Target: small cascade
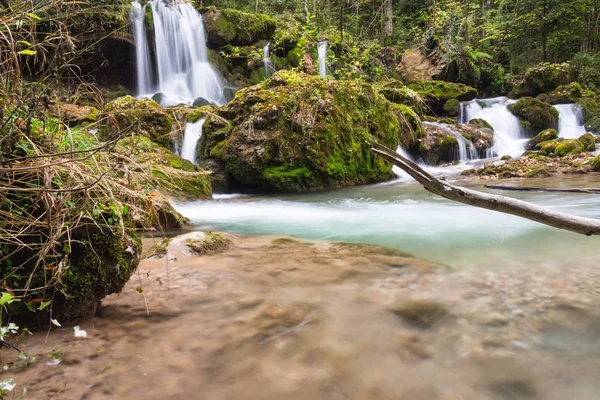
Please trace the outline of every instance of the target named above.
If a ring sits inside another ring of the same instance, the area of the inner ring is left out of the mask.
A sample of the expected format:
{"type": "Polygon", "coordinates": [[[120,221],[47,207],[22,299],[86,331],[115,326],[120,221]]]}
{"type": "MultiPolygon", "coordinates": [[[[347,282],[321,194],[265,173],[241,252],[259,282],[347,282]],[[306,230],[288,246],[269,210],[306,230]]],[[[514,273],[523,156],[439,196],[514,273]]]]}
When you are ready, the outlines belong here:
{"type": "Polygon", "coordinates": [[[479,159],[478,151],[476,149],[473,143],[467,139],[459,132],[453,129],[446,124],[437,123],[429,122],[425,122],[422,124],[436,127],[441,129],[445,132],[452,135],[457,139],[459,148],[455,158],[456,159],[461,162],[467,162],[467,161],[479,159]]]}
{"type": "Polygon", "coordinates": [[[327,62],[328,42],[326,41],[321,41],[319,42],[318,43],[318,53],[319,69],[319,73],[321,77],[325,77],[327,74],[327,67],[326,60],[327,62]]]}
{"type": "Polygon", "coordinates": [[[524,151],[527,140],[524,136],[524,132],[521,124],[517,117],[510,112],[507,107],[516,102],[505,97],[485,99],[476,99],[461,105],[460,114],[460,122],[465,124],[473,119],[480,118],[488,122],[494,129],[494,145],[491,153],[496,154],[500,156],[509,155],[513,157],[519,157],[524,151]]]}
{"type": "MultiPolygon", "coordinates": [[[[166,106],[182,103],[191,104],[196,99],[201,97],[217,104],[224,104],[226,100],[223,93],[224,85],[219,75],[209,62],[202,17],[189,2],[177,1],[152,0],[146,5],[152,8],[156,48],[155,55],[155,62],[157,74],[157,83],[154,87],[154,91],[161,94],[161,105],[166,106]]],[[[151,71],[150,64],[144,61],[143,47],[148,45],[141,27],[140,32],[135,38],[137,47],[141,50],[136,51],[138,70],[143,72],[142,76],[146,77],[146,71],[151,71]]],[[[143,16],[134,19],[134,24],[144,25],[143,8],[139,7],[134,4],[134,10],[132,14],[143,16]]],[[[140,86],[138,90],[142,92],[144,87],[140,86]]]]}
{"type": "Polygon", "coordinates": [[[561,104],[553,106],[559,113],[559,137],[566,138],[577,138],[586,133],[584,122],[583,110],[578,106],[574,104],[561,104]]]}
{"type": "Polygon", "coordinates": [[[267,78],[271,77],[272,73],[274,72],[274,68],[270,55],[271,42],[269,41],[265,46],[263,50],[263,61],[265,73],[265,77],[267,78]]]}
{"type": "Polygon", "coordinates": [[[180,157],[184,159],[188,160],[195,164],[197,163],[197,158],[196,154],[197,146],[198,142],[201,137],[202,133],[202,129],[205,119],[202,119],[194,123],[188,123],[185,128],[183,141],[180,152],[180,157]]]}
{"type": "Polygon", "coordinates": [[[143,6],[137,1],[133,1],[130,13],[130,18],[133,22],[133,33],[136,46],[136,65],[138,96],[144,96],[150,94],[152,91],[152,77],[150,59],[150,53],[144,24],[145,14],[147,4],[143,6]]]}

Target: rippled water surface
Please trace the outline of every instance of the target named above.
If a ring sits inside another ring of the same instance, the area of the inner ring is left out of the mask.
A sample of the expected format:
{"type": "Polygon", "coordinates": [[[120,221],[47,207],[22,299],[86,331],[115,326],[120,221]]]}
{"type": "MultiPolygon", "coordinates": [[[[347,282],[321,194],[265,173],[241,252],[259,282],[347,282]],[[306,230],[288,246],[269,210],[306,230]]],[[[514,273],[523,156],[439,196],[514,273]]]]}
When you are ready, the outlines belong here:
{"type": "MultiPolygon", "coordinates": [[[[176,208],[195,223],[199,229],[249,234],[280,234],[312,239],[323,239],[375,244],[395,248],[431,260],[448,264],[456,268],[517,266],[521,265],[568,266],[572,263],[593,263],[600,245],[600,238],[590,238],[540,225],[517,217],[463,205],[431,195],[415,183],[397,182],[335,191],[293,195],[255,196],[216,195],[215,200],[177,204],[176,208]]],[[[559,211],[592,218],[600,218],[600,195],[533,192],[492,192],[518,198],[559,211]]],[[[562,179],[526,181],[527,185],[551,187],[599,187],[600,177],[562,179]]],[[[460,183],[479,190],[492,191],[483,188],[483,182],[469,183],[460,183]]],[[[520,180],[507,184],[520,185],[520,180]]]]}

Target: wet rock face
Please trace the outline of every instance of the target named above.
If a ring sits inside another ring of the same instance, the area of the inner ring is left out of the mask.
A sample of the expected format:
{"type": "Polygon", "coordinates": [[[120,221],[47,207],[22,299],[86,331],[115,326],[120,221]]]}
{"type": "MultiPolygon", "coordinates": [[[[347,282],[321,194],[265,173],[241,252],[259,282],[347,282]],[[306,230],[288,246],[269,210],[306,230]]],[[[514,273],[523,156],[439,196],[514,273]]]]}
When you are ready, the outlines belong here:
{"type": "Polygon", "coordinates": [[[558,111],[549,104],[531,97],[524,97],[515,103],[508,106],[509,111],[518,117],[526,131],[531,135],[534,135],[545,129],[558,129],[559,115],[558,111]]]}
{"type": "Polygon", "coordinates": [[[202,160],[217,162],[231,179],[241,185],[256,186],[269,190],[290,192],[340,187],[387,180],[392,177],[391,165],[370,152],[370,139],[396,149],[400,140],[409,148],[422,133],[418,119],[408,107],[398,108],[374,91],[370,85],[355,81],[331,81],[312,76],[281,70],[269,80],[238,92],[234,100],[207,118],[198,150],[202,160]]]}
{"type": "Polygon", "coordinates": [[[483,120],[476,119],[469,122],[469,124],[459,124],[455,126],[455,129],[461,133],[465,138],[472,142],[475,148],[478,152],[480,158],[485,158],[489,149],[491,149],[494,143],[494,130],[483,120]]]}
{"type": "Polygon", "coordinates": [[[455,154],[459,151],[458,140],[454,136],[443,129],[439,127],[431,125],[425,125],[426,136],[420,140],[418,151],[418,155],[423,159],[426,164],[431,165],[438,165],[442,163],[448,163],[455,160],[455,154]]]}

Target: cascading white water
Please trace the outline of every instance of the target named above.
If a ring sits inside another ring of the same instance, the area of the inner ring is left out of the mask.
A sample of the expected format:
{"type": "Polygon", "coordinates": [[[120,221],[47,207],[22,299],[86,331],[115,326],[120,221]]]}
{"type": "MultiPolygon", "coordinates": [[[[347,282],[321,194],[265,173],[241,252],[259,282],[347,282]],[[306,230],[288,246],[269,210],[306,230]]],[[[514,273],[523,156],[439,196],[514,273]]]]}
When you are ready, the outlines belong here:
{"type": "Polygon", "coordinates": [[[450,134],[456,138],[458,142],[459,147],[457,157],[458,161],[462,162],[466,162],[472,160],[479,159],[478,153],[475,147],[472,142],[467,139],[459,132],[453,129],[449,126],[445,124],[429,122],[424,122],[422,124],[436,127],[441,129],[445,132],[450,134]]]}
{"type": "Polygon", "coordinates": [[[480,118],[488,122],[494,129],[494,144],[491,151],[499,156],[508,155],[515,157],[519,157],[524,151],[527,140],[524,136],[524,132],[522,126],[517,117],[510,112],[507,107],[516,102],[505,97],[485,99],[476,99],[470,102],[461,104],[460,122],[465,124],[473,119],[480,118]]]}
{"type": "Polygon", "coordinates": [[[188,123],[185,128],[183,141],[180,153],[180,157],[184,159],[188,160],[195,164],[197,163],[197,158],[196,154],[197,144],[202,134],[202,129],[205,119],[202,119],[194,123],[188,123]]]}
{"type": "Polygon", "coordinates": [[[271,42],[269,41],[265,46],[263,49],[263,61],[265,73],[265,77],[269,78],[272,74],[274,70],[273,64],[270,57],[270,52],[271,42]]]}
{"type": "MultiPolygon", "coordinates": [[[[224,96],[224,85],[216,70],[209,64],[202,17],[189,2],[153,0],[148,3],[152,7],[156,49],[156,67],[158,75],[158,82],[154,89],[155,93],[162,93],[161,104],[165,106],[183,103],[191,104],[194,100],[200,97],[218,104],[223,104],[227,101],[224,96]]],[[[137,62],[142,76],[146,76],[152,68],[138,58],[137,62]]],[[[136,45],[144,46],[142,37],[136,37],[136,45]]],[[[144,18],[138,18],[142,25],[144,18]]]]}
{"type": "Polygon", "coordinates": [[[152,80],[149,48],[144,24],[145,14],[147,4],[142,7],[138,1],[133,1],[130,13],[130,17],[133,22],[133,30],[134,40],[136,44],[136,65],[138,96],[144,96],[150,94],[152,91],[152,80]]]}
{"type": "Polygon", "coordinates": [[[325,77],[327,74],[327,64],[326,64],[328,48],[328,42],[326,41],[322,41],[318,43],[318,53],[319,69],[319,73],[321,77],[325,77]]]}
{"type": "Polygon", "coordinates": [[[553,106],[559,113],[559,137],[566,138],[577,138],[586,133],[584,122],[583,110],[578,106],[574,104],[561,104],[553,106]]]}

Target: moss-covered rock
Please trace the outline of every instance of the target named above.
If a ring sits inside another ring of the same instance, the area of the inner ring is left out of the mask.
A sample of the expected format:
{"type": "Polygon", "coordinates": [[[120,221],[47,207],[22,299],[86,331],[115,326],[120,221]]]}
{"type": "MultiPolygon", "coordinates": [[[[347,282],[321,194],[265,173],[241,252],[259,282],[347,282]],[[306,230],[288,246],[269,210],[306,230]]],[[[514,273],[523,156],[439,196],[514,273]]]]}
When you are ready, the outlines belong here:
{"type": "Polygon", "coordinates": [[[438,165],[442,163],[448,163],[457,160],[459,146],[457,138],[441,127],[430,124],[425,124],[424,126],[426,134],[425,137],[419,140],[418,155],[427,165],[438,165]]]}
{"type": "Polygon", "coordinates": [[[453,99],[460,101],[468,101],[477,97],[478,92],[475,88],[462,84],[431,80],[413,81],[408,87],[416,92],[423,97],[430,108],[437,115],[441,115],[444,111],[444,106],[448,100],[453,99]]]}
{"type": "Polygon", "coordinates": [[[74,126],[85,123],[97,122],[99,111],[97,108],[89,106],[82,106],[74,104],[62,103],[59,102],[53,105],[50,109],[51,114],[68,124],[70,126],[74,126]]]}
{"type": "Polygon", "coordinates": [[[209,174],[189,161],[182,159],[173,152],[162,147],[142,136],[135,136],[122,139],[117,143],[116,152],[128,155],[138,167],[142,167],[150,169],[157,183],[157,187],[149,187],[148,190],[157,190],[170,197],[183,200],[208,199],[212,197],[212,188],[209,174]]]}
{"type": "Polygon", "coordinates": [[[537,145],[540,143],[556,139],[558,138],[558,132],[554,129],[548,129],[541,132],[533,138],[529,140],[526,146],[526,150],[532,150],[536,149],[537,145]]]}
{"type": "Polygon", "coordinates": [[[494,130],[491,124],[484,119],[478,118],[477,118],[470,120],[468,123],[468,125],[476,126],[477,127],[489,129],[489,130],[494,131],[494,130]]]}
{"type": "Polygon", "coordinates": [[[104,112],[109,118],[109,135],[113,135],[119,132],[129,129],[134,132],[147,137],[161,146],[169,148],[171,144],[170,137],[173,121],[171,117],[159,104],[152,100],[147,98],[137,99],[131,96],[125,96],[106,104],[104,112]]]}
{"type": "Polygon", "coordinates": [[[219,47],[228,44],[236,46],[244,46],[253,44],[261,40],[269,40],[272,38],[276,28],[276,21],[267,15],[259,14],[251,14],[232,9],[217,9],[212,7],[203,10],[203,17],[207,34],[208,43],[210,47],[219,47]]]}
{"type": "Polygon", "coordinates": [[[579,102],[579,104],[582,108],[584,119],[584,125],[588,132],[599,133],[600,131],[600,107],[597,100],[596,96],[588,93],[586,97],[582,98],[579,102]]]}
{"type": "MultiPolygon", "coordinates": [[[[108,228],[100,229],[90,220],[90,224],[74,231],[69,244],[62,247],[67,250],[59,283],[54,287],[50,287],[56,266],[47,263],[45,268],[35,268],[35,259],[30,259],[34,254],[30,251],[22,250],[11,257],[10,262],[15,265],[19,265],[19,275],[25,279],[31,278],[30,287],[40,288],[47,287],[47,293],[41,293],[37,290],[31,291],[36,295],[27,297],[22,301],[8,305],[8,311],[11,321],[31,326],[48,323],[50,316],[62,323],[69,323],[81,318],[93,316],[101,300],[109,294],[120,292],[137,267],[141,250],[141,243],[130,229],[123,235],[108,228]],[[44,308],[42,304],[47,301],[52,301],[52,306],[44,308]]],[[[13,281],[10,286],[16,285],[21,286],[13,281]]]]}
{"type": "Polygon", "coordinates": [[[525,96],[536,96],[544,93],[548,93],[563,85],[567,85],[576,80],[576,74],[572,67],[567,63],[557,64],[543,63],[529,69],[521,76],[511,82],[512,88],[508,96],[512,98],[517,98],[525,96]]]}
{"type": "Polygon", "coordinates": [[[469,124],[464,124],[452,125],[452,128],[461,133],[463,137],[472,142],[480,158],[486,158],[494,143],[494,132],[492,129],[474,124],[470,120],[469,124]]]}
{"type": "Polygon", "coordinates": [[[558,129],[559,114],[557,110],[549,104],[531,97],[524,97],[515,103],[508,106],[509,111],[519,118],[525,129],[530,135],[534,135],[545,129],[558,129]]]}
{"type": "Polygon", "coordinates": [[[395,80],[390,80],[373,85],[375,90],[382,94],[385,98],[394,103],[403,104],[409,106],[422,117],[426,111],[426,106],[424,98],[417,92],[405,86],[401,81],[395,80]]]}
{"type": "Polygon", "coordinates": [[[599,155],[592,159],[591,163],[593,171],[598,172],[600,172],[600,155],[599,155]]]}
{"type": "Polygon", "coordinates": [[[218,163],[224,172],[239,184],[279,191],[300,191],[339,187],[387,180],[392,176],[390,164],[371,154],[370,139],[395,149],[401,138],[407,147],[416,144],[419,123],[413,112],[408,119],[401,108],[396,107],[374,91],[370,85],[357,81],[335,81],[289,71],[280,71],[270,79],[256,86],[239,91],[233,101],[218,110],[217,117],[207,118],[199,148],[201,156],[218,163]],[[402,126],[417,125],[411,134],[404,132],[402,126]]]}
{"type": "Polygon", "coordinates": [[[566,139],[562,138],[541,142],[536,145],[542,155],[548,155],[553,154],[560,157],[564,157],[571,154],[578,154],[584,152],[590,152],[595,150],[596,146],[595,137],[591,134],[588,133],[581,136],[577,139],[566,139]]]}
{"type": "Polygon", "coordinates": [[[574,82],[567,85],[562,85],[557,88],[552,92],[545,95],[543,101],[554,105],[558,104],[578,103],[584,96],[585,92],[581,85],[576,82],[574,82]]]}
{"type": "Polygon", "coordinates": [[[456,99],[450,99],[443,105],[443,110],[445,114],[446,115],[450,117],[456,117],[459,115],[460,109],[460,102],[456,99]]]}

